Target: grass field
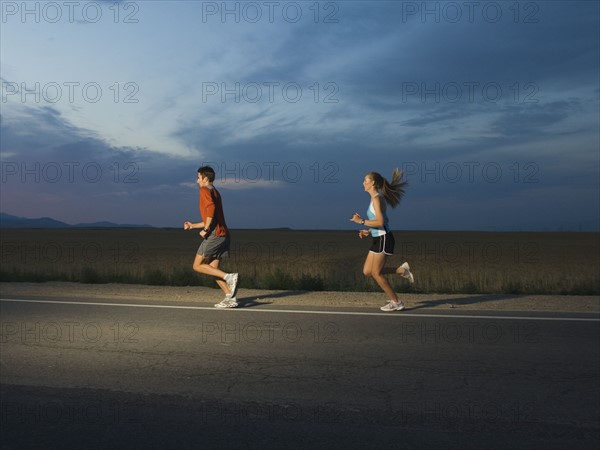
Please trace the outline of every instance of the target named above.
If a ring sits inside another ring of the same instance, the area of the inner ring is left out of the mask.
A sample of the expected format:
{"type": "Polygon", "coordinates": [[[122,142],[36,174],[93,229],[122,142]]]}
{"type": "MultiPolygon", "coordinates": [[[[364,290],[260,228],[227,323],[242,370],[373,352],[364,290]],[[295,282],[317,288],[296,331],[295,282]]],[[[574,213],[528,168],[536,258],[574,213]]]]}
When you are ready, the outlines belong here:
{"type": "MultiPolygon", "coordinates": [[[[410,286],[400,277],[389,278],[398,292],[442,293],[479,293],[595,295],[600,293],[600,233],[564,233],[406,232],[394,232],[396,239],[396,254],[388,260],[388,266],[395,267],[408,260],[416,278],[415,286],[410,286]]],[[[193,273],[191,266],[200,239],[194,231],[187,232],[177,229],[2,229],[0,281],[44,281],[57,280],[90,283],[106,283],[111,282],[158,285],[216,285],[211,278],[193,273]]],[[[317,290],[378,291],[377,284],[362,275],[362,265],[370,244],[370,239],[359,240],[355,231],[232,230],[232,254],[222,262],[223,270],[240,272],[242,286],[248,288],[317,290]]]]}

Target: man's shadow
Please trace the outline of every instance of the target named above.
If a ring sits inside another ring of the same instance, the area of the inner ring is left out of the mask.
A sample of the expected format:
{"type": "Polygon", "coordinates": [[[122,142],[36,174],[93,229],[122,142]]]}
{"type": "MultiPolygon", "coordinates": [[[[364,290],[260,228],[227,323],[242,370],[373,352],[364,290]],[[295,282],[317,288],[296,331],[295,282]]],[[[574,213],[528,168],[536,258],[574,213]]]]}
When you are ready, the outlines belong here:
{"type": "Polygon", "coordinates": [[[284,291],[272,293],[266,295],[262,295],[257,297],[248,297],[238,298],[238,307],[252,307],[271,304],[274,302],[270,301],[262,301],[265,300],[274,299],[292,296],[298,295],[302,295],[306,293],[306,291],[296,290],[287,290],[289,291],[284,291]]]}

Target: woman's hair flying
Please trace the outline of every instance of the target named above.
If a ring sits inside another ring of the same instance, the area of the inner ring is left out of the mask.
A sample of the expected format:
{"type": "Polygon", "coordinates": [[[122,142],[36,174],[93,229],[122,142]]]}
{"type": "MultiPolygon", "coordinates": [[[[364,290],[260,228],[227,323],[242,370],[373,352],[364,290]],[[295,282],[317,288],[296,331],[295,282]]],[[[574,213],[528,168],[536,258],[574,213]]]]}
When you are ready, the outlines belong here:
{"type": "Polygon", "coordinates": [[[399,204],[405,193],[405,189],[408,184],[408,182],[404,180],[404,172],[396,168],[393,172],[391,182],[389,182],[377,172],[370,172],[368,175],[374,182],[376,189],[381,192],[388,204],[393,208],[399,204]]]}

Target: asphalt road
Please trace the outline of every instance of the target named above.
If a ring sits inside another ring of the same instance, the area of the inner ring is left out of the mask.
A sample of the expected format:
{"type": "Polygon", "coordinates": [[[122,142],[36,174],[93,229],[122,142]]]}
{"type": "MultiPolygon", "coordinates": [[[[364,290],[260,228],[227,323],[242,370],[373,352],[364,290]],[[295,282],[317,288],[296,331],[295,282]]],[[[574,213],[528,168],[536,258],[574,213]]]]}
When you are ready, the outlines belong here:
{"type": "Polygon", "coordinates": [[[252,449],[337,449],[435,448],[444,449],[493,448],[532,449],[599,448],[600,439],[600,322],[597,315],[466,311],[429,313],[425,310],[379,314],[375,309],[278,307],[258,304],[235,310],[217,310],[206,304],[180,302],[102,301],[18,301],[3,299],[0,304],[1,330],[1,449],[187,449],[239,448],[252,449]]]}

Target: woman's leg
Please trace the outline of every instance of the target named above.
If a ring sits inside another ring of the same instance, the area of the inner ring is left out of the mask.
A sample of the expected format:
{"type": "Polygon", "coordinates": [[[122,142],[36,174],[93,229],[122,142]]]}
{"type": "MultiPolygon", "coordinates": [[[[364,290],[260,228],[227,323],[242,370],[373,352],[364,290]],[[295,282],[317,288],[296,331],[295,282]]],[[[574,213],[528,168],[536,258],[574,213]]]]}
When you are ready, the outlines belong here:
{"type": "Polygon", "coordinates": [[[364,275],[373,277],[377,283],[393,302],[399,303],[398,297],[385,276],[384,273],[394,273],[387,271],[384,272],[384,268],[387,257],[386,253],[379,253],[369,252],[365,261],[363,269],[364,275]]]}

